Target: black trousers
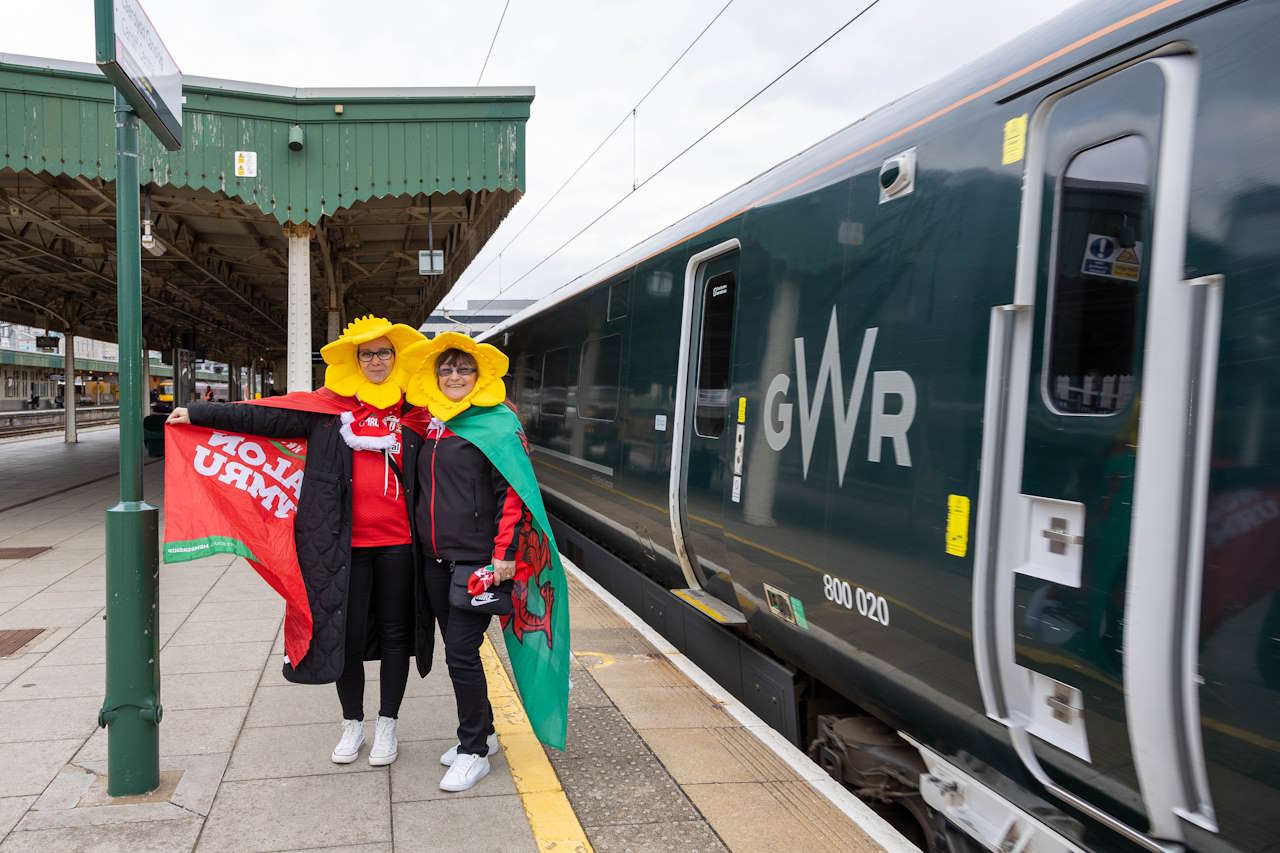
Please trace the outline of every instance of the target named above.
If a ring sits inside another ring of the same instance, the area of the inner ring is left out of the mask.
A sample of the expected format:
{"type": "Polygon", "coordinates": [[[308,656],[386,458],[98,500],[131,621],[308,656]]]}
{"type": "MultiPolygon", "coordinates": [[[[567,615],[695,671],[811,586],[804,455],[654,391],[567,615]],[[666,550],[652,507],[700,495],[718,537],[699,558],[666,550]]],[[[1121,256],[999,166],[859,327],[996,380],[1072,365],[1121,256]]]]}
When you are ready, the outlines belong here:
{"type": "Polygon", "coordinates": [[[424,559],[424,581],[429,600],[444,639],[446,662],[454,689],[459,723],[458,730],[459,752],[484,756],[488,754],[487,737],[494,732],[492,708],[488,699],[487,684],[479,652],[486,631],[492,617],[486,614],[451,608],[448,597],[453,563],[424,559]]]}
{"type": "Polygon", "coordinates": [[[363,702],[365,683],[364,658],[368,636],[368,620],[371,609],[376,620],[381,654],[380,686],[381,698],[379,716],[397,717],[406,686],[413,646],[414,614],[414,567],[412,545],[405,545],[352,549],[347,615],[344,670],[337,682],[337,690],[345,719],[364,719],[363,702]]]}

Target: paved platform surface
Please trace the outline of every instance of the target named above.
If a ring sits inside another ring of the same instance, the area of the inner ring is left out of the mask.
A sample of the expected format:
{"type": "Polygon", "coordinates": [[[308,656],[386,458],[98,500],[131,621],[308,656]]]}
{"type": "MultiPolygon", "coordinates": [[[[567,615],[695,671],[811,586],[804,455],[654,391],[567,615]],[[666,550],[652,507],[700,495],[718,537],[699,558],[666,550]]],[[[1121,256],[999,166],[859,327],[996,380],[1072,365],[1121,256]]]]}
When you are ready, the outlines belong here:
{"type": "MultiPolygon", "coordinates": [[[[0,439],[0,512],[90,481],[118,475],[119,425],[89,427],[80,431],[78,444],[65,444],[62,432],[34,437],[24,436],[0,439]]],[[[144,456],[144,464],[153,465],[162,461],[144,456]]]]}
{"type": "MultiPolygon", "coordinates": [[[[496,632],[488,666],[502,747],[489,776],[463,795],[440,792],[438,755],[453,743],[456,720],[452,692],[441,658],[425,680],[412,673],[400,720],[400,757],[388,768],[330,763],[340,714],[333,686],[291,686],[280,676],[283,604],[242,560],[226,557],[161,568],[160,629],[162,684],[161,789],[137,801],[114,802],[105,794],[106,735],[95,727],[104,681],[104,509],[116,499],[118,481],[108,478],[0,513],[0,547],[49,546],[50,550],[26,560],[0,560],[0,629],[41,628],[43,632],[0,666],[0,852],[27,850],[486,850],[593,849],[602,851],[727,850],[878,850],[854,823],[683,674],[585,587],[571,578],[573,665],[567,752],[544,750],[521,729],[521,713],[497,660],[506,656],[496,632]],[[563,843],[575,828],[583,842],[563,843]]],[[[99,473],[104,448],[86,441],[66,452],[79,454],[82,480],[99,473]]],[[[162,502],[162,465],[145,468],[147,497],[162,502]]],[[[51,453],[27,471],[52,472],[73,457],[51,453]]],[[[377,664],[369,664],[367,711],[376,711],[377,664]]],[[[8,476],[9,454],[19,445],[0,446],[0,469],[8,476]]]]}

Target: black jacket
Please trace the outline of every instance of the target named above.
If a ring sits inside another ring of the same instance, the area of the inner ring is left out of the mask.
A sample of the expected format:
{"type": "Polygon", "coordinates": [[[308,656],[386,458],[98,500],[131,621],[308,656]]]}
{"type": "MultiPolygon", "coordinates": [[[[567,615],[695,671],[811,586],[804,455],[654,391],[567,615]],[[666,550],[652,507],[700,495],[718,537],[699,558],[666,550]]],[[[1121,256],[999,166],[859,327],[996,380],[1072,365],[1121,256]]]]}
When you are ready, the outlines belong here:
{"type": "Polygon", "coordinates": [[[496,556],[509,560],[515,559],[518,543],[516,532],[523,510],[519,497],[479,448],[446,428],[440,437],[429,431],[417,456],[416,532],[422,555],[427,558],[479,565],[487,564],[496,556]]]}
{"type": "MultiPolygon", "coordinates": [[[[296,548],[313,620],[313,633],[309,651],[301,663],[285,663],[284,677],[296,683],[326,683],[336,681],[344,669],[347,605],[351,556],[353,451],[340,436],[340,417],[267,406],[194,402],[187,408],[192,424],[275,438],[305,438],[308,443],[303,483],[294,525],[296,548]]],[[[415,652],[419,674],[425,677],[431,666],[435,631],[434,621],[422,580],[415,548],[415,652]]],[[[416,489],[416,462],[423,440],[410,429],[402,430],[403,485],[407,507],[413,508],[416,489]]],[[[379,659],[377,620],[370,607],[366,659],[379,659]]],[[[414,526],[413,512],[409,510],[410,527],[414,526]]],[[[402,414],[413,407],[403,403],[402,414]]]]}

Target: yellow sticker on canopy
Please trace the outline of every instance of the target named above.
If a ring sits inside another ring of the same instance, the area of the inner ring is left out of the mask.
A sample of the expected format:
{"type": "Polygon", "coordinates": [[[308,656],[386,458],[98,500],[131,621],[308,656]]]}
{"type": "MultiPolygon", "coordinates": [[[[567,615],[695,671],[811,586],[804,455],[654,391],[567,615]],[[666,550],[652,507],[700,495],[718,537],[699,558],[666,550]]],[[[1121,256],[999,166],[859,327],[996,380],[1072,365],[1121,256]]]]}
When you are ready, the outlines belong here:
{"type": "Polygon", "coordinates": [[[741,424],[746,422],[746,413],[747,399],[745,396],[739,398],[738,405],[737,422],[741,424]]]}
{"type": "Polygon", "coordinates": [[[1002,165],[1007,165],[1019,162],[1023,159],[1025,148],[1027,124],[1027,113],[1019,116],[1005,122],[1002,155],[1002,165]]]}
{"type": "Polygon", "coordinates": [[[968,533],[970,510],[970,501],[968,497],[954,494],[950,494],[948,498],[948,507],[946,529],[946,541],[945,550],[948,555],[963,557],[967,555],[968,533]]]}

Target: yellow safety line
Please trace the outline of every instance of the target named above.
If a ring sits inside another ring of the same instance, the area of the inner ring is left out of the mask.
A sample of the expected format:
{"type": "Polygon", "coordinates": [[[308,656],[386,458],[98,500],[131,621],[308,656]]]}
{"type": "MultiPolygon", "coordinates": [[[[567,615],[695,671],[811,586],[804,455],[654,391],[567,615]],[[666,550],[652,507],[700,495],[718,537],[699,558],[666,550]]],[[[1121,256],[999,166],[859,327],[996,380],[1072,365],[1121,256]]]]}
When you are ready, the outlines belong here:
{"type": "Polygon", "coordinates": [[[534,733],[517,694],[489,639],[485,636],[480,651],[487,681],[489,698],[493,709],[495,729],[504,752],[539,851],[573,851],[577,853],[591,853],[592,848],[540,743],[534,733]]]}

